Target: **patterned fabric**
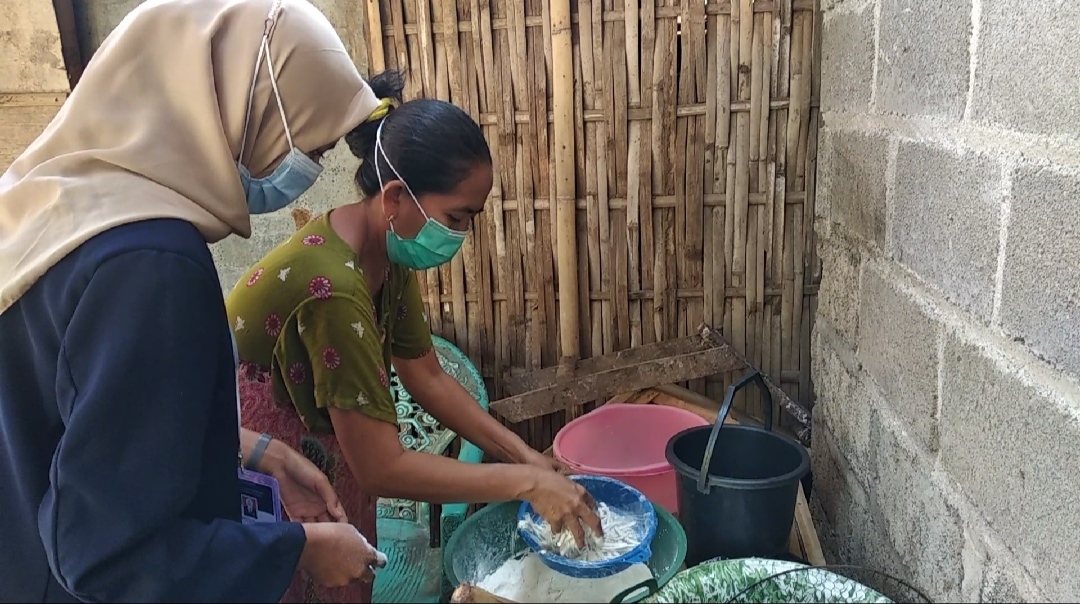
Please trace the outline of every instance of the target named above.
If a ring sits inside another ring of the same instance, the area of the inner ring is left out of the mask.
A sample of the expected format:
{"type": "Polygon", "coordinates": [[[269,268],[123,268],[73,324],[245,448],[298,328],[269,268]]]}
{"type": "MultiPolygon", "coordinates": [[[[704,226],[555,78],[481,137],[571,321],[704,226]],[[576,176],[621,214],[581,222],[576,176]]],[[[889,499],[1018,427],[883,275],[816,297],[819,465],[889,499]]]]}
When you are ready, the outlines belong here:
{"type": "MultiPolygon", "coordinates": [[[[275,404],[269,372],[255,365],[242,362],[238,374],[243,423],[249,429],[270,434],[296,450],[300,451],[326,474],[339,497],[350,521],[372,544],[377,546],[376,515],[376,500],[361,491],[346,462],[336,438],[331,435],[310,434],[293,409],[275,404]]],[[[359,583],[336,589],[318,587],[298,571],[281,602],[288,603],[372,602],[372,585],[359,583]]]]}
{"type": "Polygon", "coordinates": [[[679,573],[656,593],[643,601],[653,603],[761,602],[884,603],[892,601],[864,585],[835,573],[792,562],[755,558],[708,561],[679,573]],[[793,569],[805,569],[771,578],[772,575],[793,569]]]}
{"type": "Polygon", "coordinates": [[[273,250],[241,278],[226,301],[241,360],[269,369],[275,399],[293,407],[304,425],[312,432],[324,434],[333,433],[327,408],[355,409],[381,421],[396,423],[397,416],[389,388],[388,370],[392,356],[413,359],[431,352],[431,338],[415,274],[409,269],[389,264],[380,293],[373,297],[354,251],[331,229],[328,213],[306,224],[288,240],[273,250]]]}

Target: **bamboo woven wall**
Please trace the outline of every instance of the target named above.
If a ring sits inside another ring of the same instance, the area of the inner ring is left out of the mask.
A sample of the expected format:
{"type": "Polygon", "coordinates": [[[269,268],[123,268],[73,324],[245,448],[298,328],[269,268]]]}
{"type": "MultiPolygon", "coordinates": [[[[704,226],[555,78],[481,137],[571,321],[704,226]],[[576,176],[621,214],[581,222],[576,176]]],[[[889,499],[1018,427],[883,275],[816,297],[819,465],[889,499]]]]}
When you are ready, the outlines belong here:
{"type": "MultiPolygon", "coordinates": [[[[462,252],[451,264],[421,276],[433,330],[456,343],[480,366],[495,399],[502,395],[499,377],[512,368],[537,368],[558,363],[561,354],[556,219],[556,137],[561,126],[572,134],[576,242],[578,339],[582,358],[691,333],[702,320],[720,329],[731,342],[803,404],[811,403],[809,337],[819,275],[812,224],[817,122],[816,6],[813,0],[570,0],[573,107],[559,106],[555,80],[572,75],[552,39],[552,11],[565,10],[558,0],[368,0],[369,31],[367,52],[372,73],[391,65],[407,72],[406,99],[422,95],[447,99],[466,109],[483,127],[495,157],[496,181],[486,211],[479,216],[462,252]]],[[[534,446],[545,447],[566,417],[545,417],[521,429],[534,446]]],[[[728,375],[689,384],[691,388],[719,399],[728,375]]]]}

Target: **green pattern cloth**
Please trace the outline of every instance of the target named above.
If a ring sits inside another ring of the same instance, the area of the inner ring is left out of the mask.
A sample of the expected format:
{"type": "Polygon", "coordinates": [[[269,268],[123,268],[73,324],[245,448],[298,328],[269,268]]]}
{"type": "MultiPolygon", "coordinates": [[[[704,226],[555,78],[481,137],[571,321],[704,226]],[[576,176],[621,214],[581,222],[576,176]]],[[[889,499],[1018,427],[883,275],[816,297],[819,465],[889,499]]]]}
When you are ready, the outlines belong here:
{"type": "Polygon", "coordinates": [[[304,226],[263,258],[242,277],[227,298],[226,305],[241,360],[270,369],[276,400],[292,403],[307,428],[315,433],[332,433],[328,407],[357,410],[373,418],[396,424],[397,417],[388,374],[392,358],[416,359],[432,351],[431,337],[415,274],[409,269],[390,263],[380,292],[371,293],[355,252],[332,230],[327,213],[304,226]]]}
{"type": "Polygon", "coordinates": [[[662,603],[749,602],[757,603],[774,602],[865,603],[890,603],[889,599],[867,586],[835,573],[791,562],[767,559],[749,558],[706,562],[679,573],[655,594],[643,601],[658,604],[662,603]],[[807,569],[767,579],[774,574],[797,568],[807,569]],[[740,595],[743,590],[765,579],[769,580],[740,595]]]}

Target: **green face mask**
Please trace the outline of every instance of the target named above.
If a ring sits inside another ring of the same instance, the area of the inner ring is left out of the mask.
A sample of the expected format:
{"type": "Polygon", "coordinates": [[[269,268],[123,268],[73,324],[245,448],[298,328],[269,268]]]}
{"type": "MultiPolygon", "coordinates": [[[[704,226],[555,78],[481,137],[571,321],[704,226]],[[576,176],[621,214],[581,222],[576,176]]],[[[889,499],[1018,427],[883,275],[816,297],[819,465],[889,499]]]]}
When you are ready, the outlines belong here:
{"type": "Polygon", "coordinates": [[[404,239],[393,230],[393,224],[386,235],[387,248],[389,259],[394,263],[417,270],[423,270],[435,267],[450,261],[462,246],[467,233],[453,230],[428,216],[426,223],[413,239],[404,239]]]}
{"type": "MultiPolygon", "coordinates": [[[[395,263],[416,270],[426,270],[449,262],[461,247],[466,237],[466,232],[453,230],[428,216],[407,184],[394,167],[384,152],[381,142],[381,132],[385,119],[380,124],[376,134],[376,151],[381,154],[387,165],[403,185],[427,221],[414,238],[408,239],[403,238],[395,232],[392,221],[386,235],[388,258],[395,263]]],[[[377,159],[375,164],[378,181],[383,184],[377,159]]]]}

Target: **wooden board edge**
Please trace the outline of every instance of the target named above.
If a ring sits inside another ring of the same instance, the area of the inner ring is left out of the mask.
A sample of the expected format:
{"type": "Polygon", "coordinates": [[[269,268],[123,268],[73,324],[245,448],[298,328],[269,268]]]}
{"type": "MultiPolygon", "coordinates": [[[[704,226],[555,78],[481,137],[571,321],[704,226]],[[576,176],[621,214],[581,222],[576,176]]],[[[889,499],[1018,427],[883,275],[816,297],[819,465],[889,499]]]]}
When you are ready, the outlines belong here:
{"type": "MultiPolygon", "coordinates": [[[[715,422],[721,404],[690,390],[673,384],[666,384],[651,389],[658,394],[652,399],[653,403],[680,408],[692,412],[706,420],[711,424],[715,422]]],[[[738,410],[730,409],[726,423],[742,423],[747,420],[738,410]]]]}
{"type": "Polygon", "coordinates": [[[516,601],[503,598],[468,583],[462,583],[454,590],[450,599],[451,603],[513,603],[516,601]]]}
{"type": "Polygon", "coordinates": [[[798,492],[795,510],[795,524],[798,528],[798,534],[804,557],[811,566],[824,566],[826,562],[821,545],[805,494],[803,487],[800,483],[798,492]]]}
{"type": "Polygon", "coordinates": [[[68,93],[60,92],[18,92],[16,93],[0,93],[0,108],[35,107],[61,107],[67,99],[68,93]]]}
{"type": "Polygon", "coordinates": [[[622,384],[631,389],[644,389],[669,380],[676,382],[695,379],[732,370],[738,361],[728,346],[693,351],[683,354],[674,354],[660,358],[641,361],[587,375],[580,375],[568,381],[559,381],[523,394],[508,396],[490,403],[489,409],[501,418],[512,423],[517,423],[566,409],[571,401],[592,400],[611,397],[622,384]]]}

